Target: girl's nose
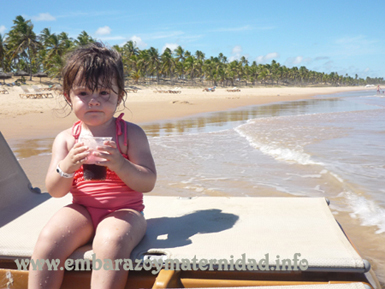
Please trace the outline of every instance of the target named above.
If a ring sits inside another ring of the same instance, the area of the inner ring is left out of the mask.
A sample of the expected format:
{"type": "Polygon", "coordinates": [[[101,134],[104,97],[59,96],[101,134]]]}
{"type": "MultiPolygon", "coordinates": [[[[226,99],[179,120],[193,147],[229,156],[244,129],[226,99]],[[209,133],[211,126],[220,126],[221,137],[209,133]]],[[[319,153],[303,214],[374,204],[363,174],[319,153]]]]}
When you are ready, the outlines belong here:
{"type": "Polygon", "coordinates": [[[100,102],[98,100],[98,96],[97,94],[93,94],[89,101],[89,106],[99,106],[100,104],[100,102]]]}

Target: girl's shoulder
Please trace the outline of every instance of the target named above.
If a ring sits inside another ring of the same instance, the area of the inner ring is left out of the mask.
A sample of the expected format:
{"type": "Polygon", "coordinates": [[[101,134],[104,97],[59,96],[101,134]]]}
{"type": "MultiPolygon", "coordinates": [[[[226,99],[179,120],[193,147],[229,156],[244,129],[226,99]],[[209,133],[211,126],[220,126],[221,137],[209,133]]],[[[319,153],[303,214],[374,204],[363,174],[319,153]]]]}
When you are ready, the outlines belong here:
{"type": "Polygon", "coordinates": [[[56,139],[67,140],[74,139],[74,138],[72,134],[72,128],[67,128],[69,129],[66,129],[60,132],[56,137],[56,139]]]}
{"type": "Polygon", "coordinates": [[[130,144],[131,143],[136,143],[136,144],[140,143],[144,141],[147,142],[147,138],[146,134],[142,128],[138,125],[134,123],[128,122],[126,120],[126,128],[127,138],[130,144]]]}
{"type": "Polygon", "coordinates": [[[141,134],[145,134],[144,130],[138,125],[134,123],[126,121],[125,122],[126,126],[126,130],[128,137],[133,134],[137,134],[137,133],[141,134]]]}
{"type": "Polygon", "coordinates": [[[57,135],[53,144],[61,147],[63,146],[67,148],[68,150],[71,148],[72,148],[76,141],[72,134],[72,128],[67,128],[69,129],[64,130],[57,135]]]}

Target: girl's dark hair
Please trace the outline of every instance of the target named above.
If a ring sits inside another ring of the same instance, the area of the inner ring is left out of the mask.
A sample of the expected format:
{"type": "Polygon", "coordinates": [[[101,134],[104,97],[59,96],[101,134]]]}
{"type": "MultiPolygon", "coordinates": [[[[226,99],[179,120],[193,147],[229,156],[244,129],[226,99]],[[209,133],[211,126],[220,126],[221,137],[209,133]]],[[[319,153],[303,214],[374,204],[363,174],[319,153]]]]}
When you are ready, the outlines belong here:
{"type": "Polygon", "coordinates": [[[117,81],[118,91],[113,91],[118,94],[118,105],[127,94],[124,88],[124,76],[122,59],[120,54],[114,49],[106,47],[103,43],[97,42],[77,48],[66,56],[66,64],[62,70],[63,84],[63,91],[67,97],[68,102],[69,100],[70,91],[79,73],[81,76],[81,82],[76,84],[89,88],[93,92],[102,86],[109,89],[113,90],[113,79],[117,81]]]}

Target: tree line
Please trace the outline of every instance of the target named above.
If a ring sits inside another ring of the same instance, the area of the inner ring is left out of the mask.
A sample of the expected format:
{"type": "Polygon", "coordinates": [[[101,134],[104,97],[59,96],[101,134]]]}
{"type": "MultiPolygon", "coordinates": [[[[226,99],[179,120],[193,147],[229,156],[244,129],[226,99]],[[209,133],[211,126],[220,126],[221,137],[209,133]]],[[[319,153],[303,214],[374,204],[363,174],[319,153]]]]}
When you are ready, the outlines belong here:
{"type": "MultiPolygon", "coordinates": [[[[305,66],[288,68],[274,60],[269,64],[259,64],[255,61],[251,62],[244,56],[237,60],[229,61],[227,57],[221,53],[216,57],[207,58],[203,52],[198,50],[193,54],[179,46],[174,50],[167,48],[161,53],[154,46],[147,49],[139,49],[134,41],[127,41],[123,46],[113,46],[122,56],[127,83],[138,84],[198,85],[229,86],[274,85],[302,86],[315,85],[347,86],[373,84],[385,84],[384,78],[359,78],[357,74],[353,77],[347,75],[340,75],[336,72],[326,73],[309,70],[305,66]]],[[[65,31],[59,34],[51,33],[50,29],[45,28],[37,35],[34,31],[34,26],[31,20],[26,20],[21,16],[17,16],[9,32],[0,36],[0,59],[3,72],[27,71],[32,79],[32,74],[39,72],[46,72],[51,78],[60,77],[60,72],[64,64],[64,55],[79,46],[97,41],[85,31],[81,32],[76,39],[71,38],[65,31]]]]}

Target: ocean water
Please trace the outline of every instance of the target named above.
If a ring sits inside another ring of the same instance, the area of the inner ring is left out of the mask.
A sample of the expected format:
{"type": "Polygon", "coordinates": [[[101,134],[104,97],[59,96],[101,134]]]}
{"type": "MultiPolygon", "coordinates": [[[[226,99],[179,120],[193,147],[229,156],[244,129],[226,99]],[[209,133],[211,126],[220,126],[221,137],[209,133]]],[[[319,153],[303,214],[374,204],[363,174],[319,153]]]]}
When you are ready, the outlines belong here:
{"type": "Polygon", "coordinates": [[[224,112],[208,114],[176,121],[145,125],[143,127],[148,133],[159,176],[154,194],[186,196],[287,196],[307,196],[326,197],[331,201],[330,208],[364,257],[370,261],[381,281],[385,285],[385,169],[385,98],[372,90],[323,96],[319,96],[310,100],[250,107],[224,112]]]}

